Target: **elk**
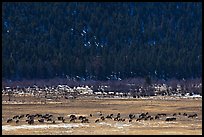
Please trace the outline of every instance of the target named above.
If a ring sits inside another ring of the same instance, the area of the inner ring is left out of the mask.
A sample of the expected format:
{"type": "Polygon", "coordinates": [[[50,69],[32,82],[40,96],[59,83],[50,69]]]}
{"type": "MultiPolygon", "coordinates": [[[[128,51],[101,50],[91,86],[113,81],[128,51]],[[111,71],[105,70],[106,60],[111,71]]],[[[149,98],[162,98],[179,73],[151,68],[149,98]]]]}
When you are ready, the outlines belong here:
{"type": "Polygon", "coordinates": [[[166,121],[175,121],[177,119],[175,118],[166,118],[165,122],[166,121]]]}

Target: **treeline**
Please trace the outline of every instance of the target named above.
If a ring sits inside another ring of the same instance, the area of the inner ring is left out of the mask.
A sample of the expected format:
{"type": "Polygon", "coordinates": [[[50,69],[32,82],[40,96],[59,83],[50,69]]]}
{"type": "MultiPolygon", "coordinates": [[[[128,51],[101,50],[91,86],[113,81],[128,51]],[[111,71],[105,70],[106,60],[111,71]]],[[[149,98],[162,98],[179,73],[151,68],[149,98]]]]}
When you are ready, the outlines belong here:
{"type": "Polygon", "coordinates": [[[2,78],[15,80],[26,79],[48,79],[57,77],[62,78],[74,78],[82,80],[100,80],[123,79],[137,77],[145,77],[149,76],[153,78],[165,79],[174,78],[180,79],[185,78],[200,78],[202,73],[202,3],[195,2],[165,3],[156,2],[152,3],[132,2],[107,2],[91,2],[81,2],[53,3],[43,2],[39,3],[27,2],[23,2],[11,3],[3,3],[2,18],[2,78]]]}

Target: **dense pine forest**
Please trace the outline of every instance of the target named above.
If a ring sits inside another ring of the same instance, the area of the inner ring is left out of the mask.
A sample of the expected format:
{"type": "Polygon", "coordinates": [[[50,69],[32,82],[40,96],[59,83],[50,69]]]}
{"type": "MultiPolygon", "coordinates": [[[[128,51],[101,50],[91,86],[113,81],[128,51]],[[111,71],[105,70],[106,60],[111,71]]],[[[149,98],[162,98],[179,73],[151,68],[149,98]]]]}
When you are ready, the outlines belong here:
{"type": "Polygon", "coordinates": [[[175,79],[192,78],[201,78],[202,70],[202,3],[194,2],[181,2],[177,3],[157,2],[152,3],[134,2],[77,2],[57,3],[43,2],[39,3],[27,2],[21,2],[15,3],[10,2],[2,4],[2,78],[7,80],[38,79],[65,78],[84,80],[119,80],[123,79],[149,76],[153,78],[164,79],[177,78],[175,79]]]}

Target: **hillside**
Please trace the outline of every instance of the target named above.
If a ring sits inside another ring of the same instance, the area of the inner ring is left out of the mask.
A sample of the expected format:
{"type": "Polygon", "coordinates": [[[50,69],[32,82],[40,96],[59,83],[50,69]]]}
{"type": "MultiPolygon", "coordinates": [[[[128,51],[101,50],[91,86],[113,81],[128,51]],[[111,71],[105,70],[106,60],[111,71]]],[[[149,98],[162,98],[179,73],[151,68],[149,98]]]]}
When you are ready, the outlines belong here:
{"type": "Polygon", "coordinates": [[[111,2],[107,3],[72,2],[66,3],[42,3],[22,2],[14,3],[3,3],[2,10],[2,78],[15,80],[28,79],[36,79],[65,78],[85,80],[119,80],[128,78],[143,77],[149,76],[153,78],[165,79],[174,78],[180,79],[185,78],[200,78],[202,73],[202,7],[202,3],[184,3],[157,3],[128,2],[118,3],[111,2]]]}

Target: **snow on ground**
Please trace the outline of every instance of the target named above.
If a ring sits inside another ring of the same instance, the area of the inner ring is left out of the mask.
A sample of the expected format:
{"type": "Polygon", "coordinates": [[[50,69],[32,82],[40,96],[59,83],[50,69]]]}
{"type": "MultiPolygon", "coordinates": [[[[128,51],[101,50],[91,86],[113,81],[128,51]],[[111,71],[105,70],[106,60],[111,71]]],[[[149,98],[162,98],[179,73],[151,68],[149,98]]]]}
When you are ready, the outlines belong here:
{"type": "Polygon", "coordinates": [[[185,97],[192,98],[202,98],[202,96],[200,95],[195,95],[197,94],[191,96],[187,96],[185,97]]]}
{"type": "Polygon", "coordinates": [[[131,124],[120,123],[116,123],[115,122],[114,127],[121,128],[133,125],[131,124]]]}
{"type": "Polygon", "coordinates": [[[6,130],[7,131],[11,130],[26,129],[40,129],[45,128],[43,129],[54,128],[71,128],[83,126],[89,126],[88,124],[76,123],[78,124],[74,123],[70,123],[72,124],[65,124],[49,125],[24,125],[16,126],[6,125],[2,126],[2,130],[6,130]]]}
{"type": "MultiPolygon", "coordinates": [[[[18,126],[4,125],[2,126],[2,130],[9,131],[13,130],[26,129],[42,129],[57,128],[72,128],[83,127],[81,126],[86,127],[90,127],[90,125],[86,123],[87,124],[77,123],[72,123],[68,124],[64,124],[50,125],[22,125],[18,126]]],[[[132,124],[118,123],[112,124],[104,122],[100,122],[96,124],[104,126],[109,126],[119,128],[127,127],[132,125],[132,124]]]]}

